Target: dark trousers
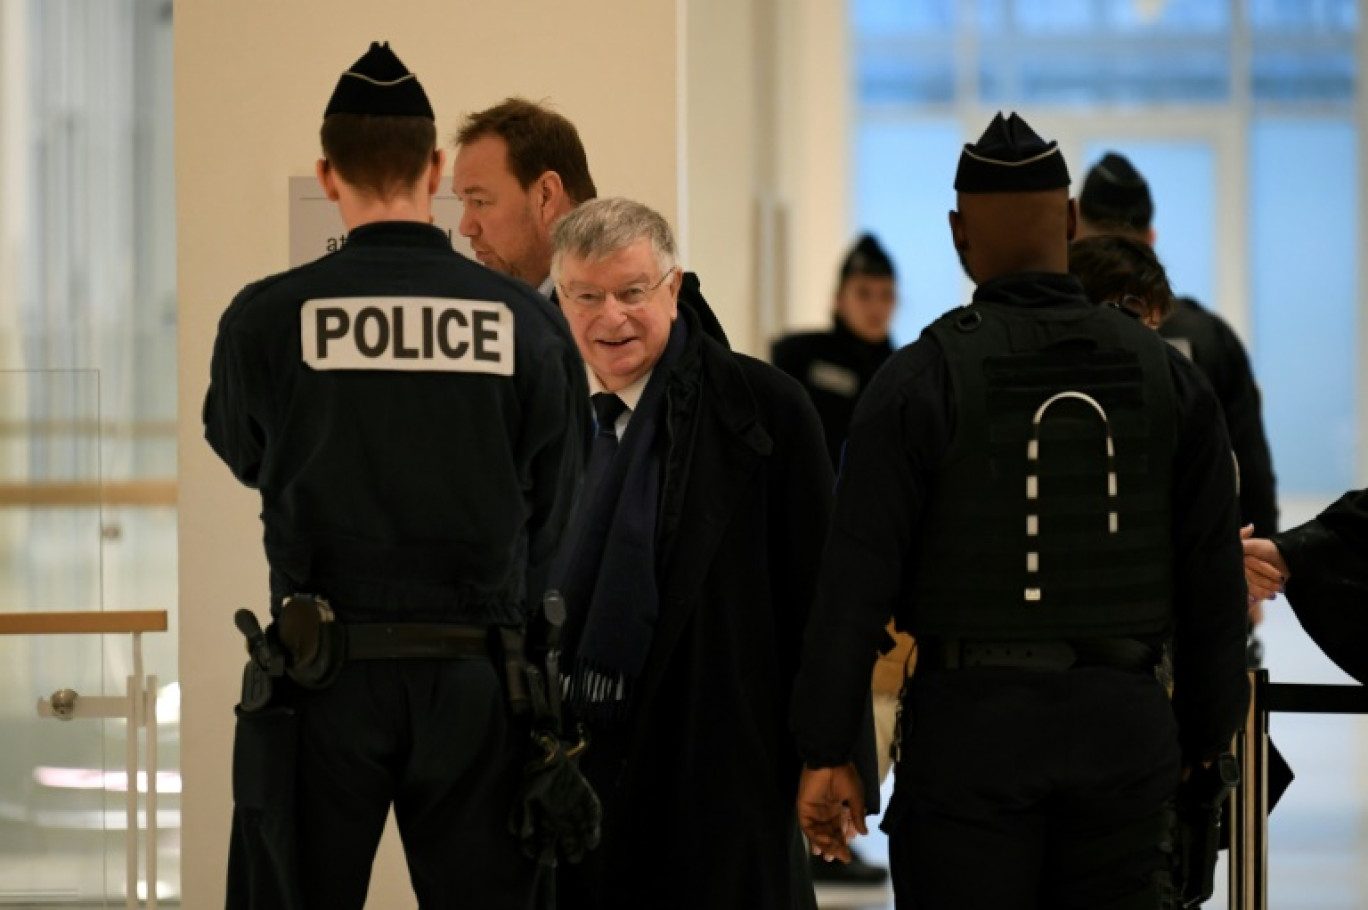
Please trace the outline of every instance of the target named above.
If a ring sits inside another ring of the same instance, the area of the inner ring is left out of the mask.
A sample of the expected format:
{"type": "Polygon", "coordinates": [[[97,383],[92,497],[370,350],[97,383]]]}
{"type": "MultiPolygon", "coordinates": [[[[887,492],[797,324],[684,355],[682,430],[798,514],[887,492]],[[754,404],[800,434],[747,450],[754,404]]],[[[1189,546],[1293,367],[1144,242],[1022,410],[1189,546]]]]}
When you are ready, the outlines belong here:
{"type": "MultiPolygon", "coordinates": [[[[527,742],[527,724],[512,720],[495,666],[486,660],[356,662],[345,666],[335,684],[320,692],[291,688],[285,700],[298,718],[293,779],[298,887],[306,910],[361,910],[365,903],[374,855],[392,804],[413,885],[421,909],[476,908],[483,910],[527,910],[532,904],[538,869],[507,829],[527,742]]],[[[261,898],[235,903],[232,894],[244,892],[239,879],[251,873],[252,816],[242,808],[252,781],[239,781],[235,770],[234,858],[230,861],[229,907],[256,910],[289,905],[261,898]]],[[[279,766],[274,773],[290,776],[289,767],[279,766]]],[[[239,720],[239,741],[244,737],[244,718],[239,720]]]]}
{"type": "Polygon", "coordinates": [[[884,826],[890,835],[891,868],[898,910],[1168,910],[1172,905],[1171,804],[1181,771],[1175,719],[1163,688],[1149,675],[1099,667],[1058,672],[976,667],[968,670],[918,670],[909,689],[903,755],[884,826]]]}

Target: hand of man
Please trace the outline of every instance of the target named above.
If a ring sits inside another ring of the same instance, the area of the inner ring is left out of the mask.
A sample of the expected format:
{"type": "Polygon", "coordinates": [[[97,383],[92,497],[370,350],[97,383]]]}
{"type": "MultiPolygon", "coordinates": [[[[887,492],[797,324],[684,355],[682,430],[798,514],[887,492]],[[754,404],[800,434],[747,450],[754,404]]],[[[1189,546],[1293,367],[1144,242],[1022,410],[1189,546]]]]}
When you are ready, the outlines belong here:
{"type": "Polygon", "coordinates": [[[847,862],[852,859],[848,843],[855,833],[867,834],[862,781],[853,763],[842,766],[816,769],[804,767],[800,780],[797,807],[800,823],[810,842],[814,854],[847,862]]]}
{"type": "Polygon", "coordinates": [[[1290,572],[1280,552],[1271,540],[1250,537],[1250,527],[1241,531],[1244,560],[1244,569],[1251,603],[1258,602],[1274,597],[1281,592],[1290,572]]]}

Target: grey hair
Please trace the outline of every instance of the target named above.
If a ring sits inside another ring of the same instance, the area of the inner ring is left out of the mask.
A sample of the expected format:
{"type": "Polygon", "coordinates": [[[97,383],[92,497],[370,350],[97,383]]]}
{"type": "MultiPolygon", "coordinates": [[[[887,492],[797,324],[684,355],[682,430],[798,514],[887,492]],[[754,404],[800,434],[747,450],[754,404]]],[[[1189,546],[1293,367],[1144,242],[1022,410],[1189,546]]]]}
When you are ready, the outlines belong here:
{"type": "Polygon", "coordinates": [[[663,216],[643,204],[621,197],[607,197],[584,202],[560,219],[553,229],[551,272],[554,281],[559,282],[561,258],[566,254],[585,261],[596,261],[625,249],[643,239],[649,240],[662,274],[674,267],[677,259],[677,250],[672,230],[663,216]]]}

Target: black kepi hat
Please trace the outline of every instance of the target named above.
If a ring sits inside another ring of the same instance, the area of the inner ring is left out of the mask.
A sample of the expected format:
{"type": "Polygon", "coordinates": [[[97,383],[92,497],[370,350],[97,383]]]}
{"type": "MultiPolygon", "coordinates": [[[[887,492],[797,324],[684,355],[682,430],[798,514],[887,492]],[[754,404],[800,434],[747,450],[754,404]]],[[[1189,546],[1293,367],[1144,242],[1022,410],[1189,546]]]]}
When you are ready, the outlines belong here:
{"type": "Polygon", "coordinates": [[[1147,223],[1153,215],[1153,202],[1147,182],[1126,157],[1110,150],[1086,175],[1079,197],[1079,203],[1086,216],[1098,221],[1132,212],[1143,215],[1143,220],[1147,223]]]}
{"type": "Polygon", "coordinates": [[[999,112],[976,143],[965,145],[960,157],[954,187],[957,192],[975,194],[1030,192],[1067,188],[1070,182],[1066,164],[1056,141],[1047,143],[1015,112],[1006,119],[999,112]]]}
{"type": "Polygon", "coordinates": [[[436,120],[426,93],[416,78],[390,49],[388,43],[372,42],[370,49],[341,76],[325,110],[324,118],[340,113],[374,116],[395,116],[418,117],[436,120]]]}
{"type": "Polygon", "coordinates": [[[862,275],[874,277],[895,277],[893,263],[883,248],[871,234],[866,233],[862,235],[846,256],[840,270],[840,280],[844,281],[854,275],[862,275]]]}

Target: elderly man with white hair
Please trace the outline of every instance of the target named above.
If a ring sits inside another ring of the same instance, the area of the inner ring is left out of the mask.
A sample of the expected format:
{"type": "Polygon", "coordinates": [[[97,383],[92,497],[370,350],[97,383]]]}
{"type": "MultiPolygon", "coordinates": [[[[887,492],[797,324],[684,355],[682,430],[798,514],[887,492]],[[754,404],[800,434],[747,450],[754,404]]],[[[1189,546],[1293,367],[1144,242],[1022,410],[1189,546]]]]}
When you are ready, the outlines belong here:
{"type": "Polygon", "coordinates": [[[597,421],[594,443],[579,509],[550,580],[567,601],[563,684],[569,713],[588,728],[592,744],[581,766],[604,800],[604,843],[585,863],[561,868],[558,897],[561,908],[700,907],[776,910],[814,905],[793,811],[800,763],[785,717],[832,498],[833,479],[820,421],[798,383],[763,362],[731,351],[692,274],[681,271],[671,230],[663,217],[640,203],[612,198],[585,202],[555,227],[552,273],[560,303],[585,362],[597,421]]]}

